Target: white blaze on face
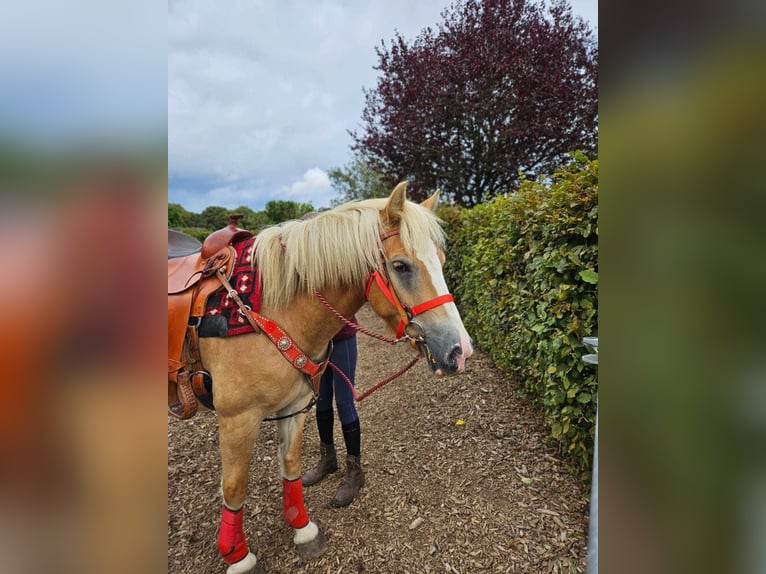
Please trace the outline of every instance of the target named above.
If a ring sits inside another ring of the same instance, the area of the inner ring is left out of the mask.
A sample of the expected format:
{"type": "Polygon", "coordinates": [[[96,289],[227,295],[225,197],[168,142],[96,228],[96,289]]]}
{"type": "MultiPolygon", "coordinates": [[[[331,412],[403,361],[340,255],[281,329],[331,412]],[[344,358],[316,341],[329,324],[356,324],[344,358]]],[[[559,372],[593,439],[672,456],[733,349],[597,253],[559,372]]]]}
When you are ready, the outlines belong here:
{"type": "MultiPolygon", "coordinates": [[[[460,338],[460,344],[462,348],[462,355],[458,358],[459,370],[463,370],[466,360],[472,355],[473,351],[470,337],[465,328],[458,310],[453,301],[444,305],[447,314],[450,321],[459,334],[460,338]]],[[[449,293],[443,273],[437,247],[433,243],[431,252],[422,258],[423,263],[430,275],[431,281],[438,295],[444,295],[449,293]]]]}

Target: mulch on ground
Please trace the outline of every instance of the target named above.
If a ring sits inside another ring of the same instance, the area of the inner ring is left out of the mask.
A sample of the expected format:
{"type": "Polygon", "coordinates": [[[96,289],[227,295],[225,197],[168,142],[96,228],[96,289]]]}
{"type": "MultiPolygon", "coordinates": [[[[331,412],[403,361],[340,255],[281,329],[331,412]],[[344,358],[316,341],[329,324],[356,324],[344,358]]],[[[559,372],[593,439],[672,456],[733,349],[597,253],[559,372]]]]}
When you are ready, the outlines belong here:
{"type": "MultiPolygon", "coordinates": [[[[462,376],[445,379],[434,378],[422,361],[401,378],[357,404],[362,428],[362,461],[367,481],[360,497],[345,509],[334,509],[328,504],[341,481],[346,459],[338,421],[334,428],[341,471],[304,490],[309,515],[327,535],[329,550],[321,557],[304,563],[293,550],[292,530],[283,521],[275,423],[265,423],[255,448],[246,507],[245,530],[250,546],[269,573],[440,573],[511,572],[516,573],[585,572],[588,508],[585,489],[568,471],[552,449],[543,444],[546,433],[539,414],[517,386],[498,371],[485,353],[477,351],[462,376]]],[[[189,421],[168,420],[168,573],[224,573],[227,567],[217,552],[216,540],[220,508],[220,471],[215,413],[204,411],[189,421]]],[[[357,385],[362,391],[402,367],[414,353],[406,344],[394,347],[360,335],[357,385]]],[[[304,468],[311,467],[318,457],[318,437],[313,412],[308,416],[304,438],[304,468]]],[[[366,306],[358,315],[362,324],[382,332],[383,324],[366,306]]]]}

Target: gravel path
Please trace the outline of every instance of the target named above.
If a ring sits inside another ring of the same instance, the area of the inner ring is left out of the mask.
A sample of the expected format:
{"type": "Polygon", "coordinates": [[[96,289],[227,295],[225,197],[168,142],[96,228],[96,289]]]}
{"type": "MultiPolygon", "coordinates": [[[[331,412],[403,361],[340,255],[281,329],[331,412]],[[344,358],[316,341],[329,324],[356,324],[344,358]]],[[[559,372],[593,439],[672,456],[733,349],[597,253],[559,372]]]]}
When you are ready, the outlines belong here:
{"type": "MultiPolygon", "coordinates": [[[[486,355],[479,351],[469,362],[466,374],[450,379],[435,379],[421,361],[407,374],[358,404],[362,431],[362,457],[367,483],[360,497],[345,509],[334,509],[328,504],[341,480],[341,471],[304,491],[309,516],[319,524],[328,538],[328,551],[320,558],[304,564],[293,550],[292,531],[282,520],[280,479],[276,453],[276,424],[266,422],[255,448],[244,527],[251,547],[269,573],[438,573],[510,572],[517,573],[584,572],[588,510],[585,489],[569,474],[553,450],[543,445],[545,431],[537,412],[516,385],[500,374],[486,355]]],[[[168,573],[225,573],[225,565],[217,552],[216,541],[220,504],[220,471],[217,448],[217,422],[214,413],[202,412],[189,421],[168,420],[168,573]]],[[[360,335],[357,383],[362,391],[405,364],[413,352],[408,346],[390,346],[360,335]]],[[[318,437],[312,412],[307,420],[304,444],[304,467],[311,466],[318,456],[318,437]]],[[[363,325],[382,331],[382,322],[366,307],[358,315],[363,325]]],[[[342,471],[346,460],[339,425],[336,421],[335,432],[342,471]]]]}

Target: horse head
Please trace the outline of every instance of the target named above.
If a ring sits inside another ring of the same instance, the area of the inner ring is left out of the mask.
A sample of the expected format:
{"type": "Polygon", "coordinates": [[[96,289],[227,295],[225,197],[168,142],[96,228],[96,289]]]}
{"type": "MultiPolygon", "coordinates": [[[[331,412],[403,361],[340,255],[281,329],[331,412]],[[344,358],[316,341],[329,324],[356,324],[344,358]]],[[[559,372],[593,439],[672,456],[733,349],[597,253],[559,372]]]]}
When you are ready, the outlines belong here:
{"type": "Polygon", "coordinates": [[[367,299],[372,307],[397,333],[397,337],[408,336],[411,344],[426,357],[429,367],[438,376],[455,374],[464,371],[466,361],[473,353],[472,343],[444,279],[442,267],[445,260],[443,232],[434,213],[438,201],[439,190],[419,205],[406,199],[407,182],[402,182],[393,191],[380,212],[380,229],[381,247],[378,268],[372,273],[366,289],[367,299]]]}

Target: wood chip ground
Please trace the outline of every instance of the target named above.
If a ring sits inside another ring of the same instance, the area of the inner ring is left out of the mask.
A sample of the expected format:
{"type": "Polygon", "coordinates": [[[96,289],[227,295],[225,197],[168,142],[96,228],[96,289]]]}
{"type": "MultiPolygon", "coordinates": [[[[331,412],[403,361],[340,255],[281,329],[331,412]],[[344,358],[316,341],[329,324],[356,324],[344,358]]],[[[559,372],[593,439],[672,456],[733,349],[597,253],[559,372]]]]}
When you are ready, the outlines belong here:
{"type": "MultiPolygon", "coordinates": [[[[308,514],[326,533],[329,549],[322,557],[304,563],[294,551],[291,530],[283,521],[275,423],[265,423],[253,454],[244,528],[250,545],[269,574],[284,573],[512,573],[579,573],[585,570],[588,509],[585,489],[572,477],[554,451],[544,445],[545,429],[537,412],[515,383],[500,374],[486,354],[477,351],[463,376],[437,380],[421,361],[408,373],[358,404],[362,433],[362,460],[367,482],[360,497],[345,509],[333,509],[329,504],[342,478],[345,456],[339,422],[334,425],[341,471],[304,491],[308,514]]],[[[168,420],[168,573],[224,573],[227,567],[217,552],[216,540],[220,508],[220,469],[217,446],[217,422],[214,414],[205,410],[189,421],[168,420]]],[[[357,385],[362,391],[404,365],[414,352],[406,344],[394,347],[360,335],[357,385]]],[[[318,438],[313,411],[307,419],[304,441],[304,468],[310,467],[318,457],[318,438]]],[[[358,315],[363,325],[382,331],[382,322],[366,306],[358,315]]]]}

